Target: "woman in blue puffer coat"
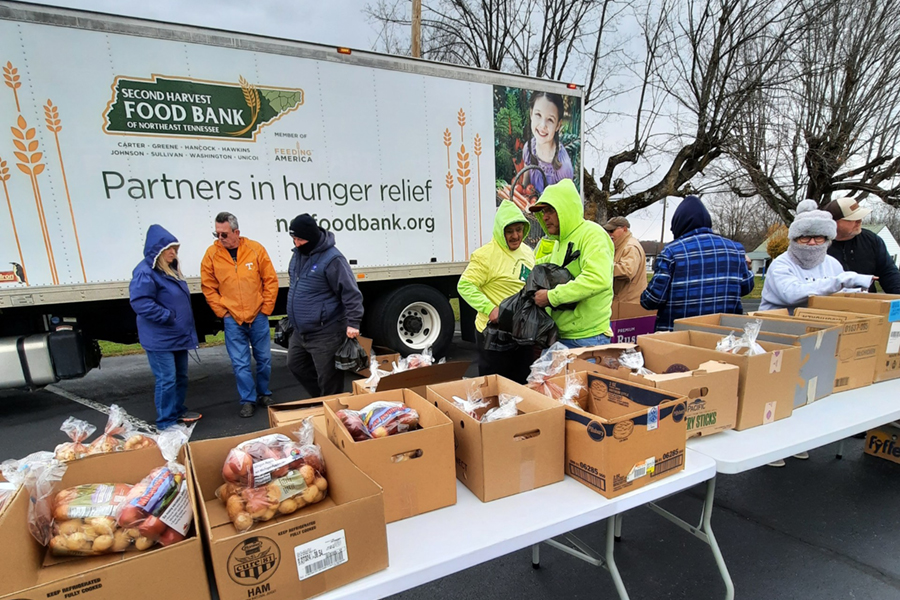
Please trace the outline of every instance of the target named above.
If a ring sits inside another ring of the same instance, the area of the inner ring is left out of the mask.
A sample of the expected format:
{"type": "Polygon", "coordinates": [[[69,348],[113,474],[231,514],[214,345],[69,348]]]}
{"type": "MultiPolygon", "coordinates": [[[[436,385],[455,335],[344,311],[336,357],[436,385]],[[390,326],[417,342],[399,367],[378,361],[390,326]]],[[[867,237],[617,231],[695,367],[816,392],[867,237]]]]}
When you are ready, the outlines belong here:
{"type": "Polygon", "coordinates": [[[179,247],[178,240],[160,225],[154,224],[149,227],[144,248],[144,259],[134,268],[130,288],[130,303],[137,316],[137,326],[140,342],[145,351],[155,379],[155,402],[157,413],[156,425],[160,431],[178,422],[197,421],[201,415],[186,409],[184,404],[188,385],[188,351],[199,347],[191,305],[191,296],[178,264],[177,252],[179,247]]]}

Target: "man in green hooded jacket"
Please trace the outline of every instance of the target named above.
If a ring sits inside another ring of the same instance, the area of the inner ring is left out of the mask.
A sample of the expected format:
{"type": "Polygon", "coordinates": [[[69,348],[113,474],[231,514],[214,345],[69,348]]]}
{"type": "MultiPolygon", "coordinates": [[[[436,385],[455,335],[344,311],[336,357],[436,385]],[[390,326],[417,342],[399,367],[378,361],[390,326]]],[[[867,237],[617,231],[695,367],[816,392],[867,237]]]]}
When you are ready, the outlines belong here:
{"type": "Polygon", "coordinates": [[[608,344],[612,335],[610,324],[613,295],[613,269],[614,245],[610,237],[599,224],[585,220],[581,198],[572,180],[566,179],[546,188],[536,204],[529,209],[537,214],[546,235],[538,247],[536,262],[565,266],[574,279],[551,290],[539,290],[535,296],[535,303],[542,307],[550,307],[551,315],[559,331],[559,341],[569,348],[608,344]],[[576,303],[574,310],[560,310],[553,307],[576,303]]]}
{"type": "Polygon", "coordinates": [[[497,374],[524,384],[528,374],[533,355],[531,346],[519,346],[506,332],[494,331],[495,336],[486,343],[485,331],[489,324],[497,321],[500,303],[522,289],[535,263],[532,249],[523,242],[531,228],[525,216],[512,202],[503,201],[498,208],[494,221],[492,239],[472,254],[469,264],[457,283],[460,297],[476,310],[476,343],[479,352],[478,365],[479,375],[497,374]]]}

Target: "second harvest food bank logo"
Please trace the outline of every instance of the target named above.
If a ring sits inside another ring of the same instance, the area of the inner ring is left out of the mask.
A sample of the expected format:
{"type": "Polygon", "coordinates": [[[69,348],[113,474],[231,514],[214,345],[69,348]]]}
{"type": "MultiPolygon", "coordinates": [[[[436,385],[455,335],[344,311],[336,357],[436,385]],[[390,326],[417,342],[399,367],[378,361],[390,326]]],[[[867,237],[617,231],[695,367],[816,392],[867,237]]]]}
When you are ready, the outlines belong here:
{"type": "Polygon", "coordinates": [[[104,132],[114,134],[165,136],[222,139],[243,139],[254,140],[260,129],[304,104],[304,93],[302,89],[258,87],[240,76],[238,83],[216,82],[154,75],[149,79],[118,76],[113,84],[113,95],[104,113],[104,132]]]}

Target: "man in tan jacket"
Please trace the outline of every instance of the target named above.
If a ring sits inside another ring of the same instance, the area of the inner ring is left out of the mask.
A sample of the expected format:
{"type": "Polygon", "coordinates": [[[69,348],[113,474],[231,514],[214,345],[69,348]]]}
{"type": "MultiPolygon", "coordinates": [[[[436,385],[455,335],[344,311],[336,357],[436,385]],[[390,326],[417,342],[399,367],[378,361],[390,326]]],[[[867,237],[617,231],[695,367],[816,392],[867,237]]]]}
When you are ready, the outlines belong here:
{"type": "Polygon", "coordinates": [[[639,303],[642,292],[647,288],[646,259],[645,253],[639,241],[634,238],[630,231],[630,222],[624,217],[612,217],[604,226],[614,243],[615,250],[614,257],[614,277],[613,288],[615,301],[630,303],[639,303]]]}

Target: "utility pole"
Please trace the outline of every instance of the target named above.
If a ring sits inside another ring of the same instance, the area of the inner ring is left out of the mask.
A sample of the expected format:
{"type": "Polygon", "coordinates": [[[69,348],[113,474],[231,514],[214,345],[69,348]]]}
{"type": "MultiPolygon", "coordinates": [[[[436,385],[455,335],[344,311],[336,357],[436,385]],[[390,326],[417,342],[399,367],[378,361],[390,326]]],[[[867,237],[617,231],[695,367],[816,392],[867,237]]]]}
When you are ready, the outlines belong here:
{"type": "Polygon", "coordinates": [[[664,236],[666,220],[667,196],[663,201],[662,222],[661,226],[660,243],[661,247],[664,243],[664,236]]]}
{"type": "Polygon", "coordinates": [[[412,0],[412,21],[411,44],[411,52],[413,58],[421,58],[421,0],[412,0]]]}

